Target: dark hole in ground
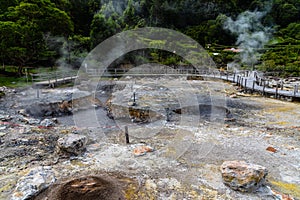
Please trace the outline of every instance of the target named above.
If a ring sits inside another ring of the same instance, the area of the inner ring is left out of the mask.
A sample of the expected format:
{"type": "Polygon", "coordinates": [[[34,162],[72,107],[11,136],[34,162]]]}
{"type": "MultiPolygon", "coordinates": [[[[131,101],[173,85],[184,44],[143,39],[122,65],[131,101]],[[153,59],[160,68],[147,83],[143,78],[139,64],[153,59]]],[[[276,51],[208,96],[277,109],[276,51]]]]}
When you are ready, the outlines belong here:
{"type": "Polygon", "coordinates": [[[111,179],[107,177],[89,176],[85,176],[87,177],[82,177],[74,179],[70,181],[55,185],[51,186],[47,189],[32,199],[33,200],[42,200],[46,199],[57,200],[123,200],[124,198],[121,191],[120,187],[116,180],[111,179]]]}

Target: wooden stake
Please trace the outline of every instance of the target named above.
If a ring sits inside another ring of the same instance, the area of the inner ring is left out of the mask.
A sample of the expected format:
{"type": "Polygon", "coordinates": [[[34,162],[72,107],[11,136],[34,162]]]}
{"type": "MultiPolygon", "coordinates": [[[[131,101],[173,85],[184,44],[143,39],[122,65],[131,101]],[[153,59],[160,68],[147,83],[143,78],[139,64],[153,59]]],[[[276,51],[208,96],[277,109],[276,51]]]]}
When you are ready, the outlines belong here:
{"type": "Polygon", "coordinates": [[[233,78],[233,82],[235,82],[235,80],[236,72],[234,72],[233,78]]]}
{"type": "Polygon", "coordinates": [[[276,100],[278,97],[278,83],[276,83],[276,87],[275,96],[276,100]]]}
{"type": "Polygon", "coordinates": [[[296,96],[296,94],[298,91],[298,84],[296,85],[294,85],[294,96],[296,96]]]}
{"type": "Polygon", "coordinates": [[[126,144],[129,144],[130,143],[129,138],[128,130],[128,126],[125,126],[125,134],[126,144]]]}

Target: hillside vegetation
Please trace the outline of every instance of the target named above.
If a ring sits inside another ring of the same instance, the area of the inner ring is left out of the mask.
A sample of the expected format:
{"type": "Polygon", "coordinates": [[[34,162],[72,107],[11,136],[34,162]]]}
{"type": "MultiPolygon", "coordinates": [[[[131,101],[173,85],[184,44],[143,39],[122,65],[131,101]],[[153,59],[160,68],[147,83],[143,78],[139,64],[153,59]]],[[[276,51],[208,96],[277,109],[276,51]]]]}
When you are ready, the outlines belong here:
{"type": "MultiPolygon", "coordinates": [[[[226,67],[227,63],[235,63],[243,67],[250,68],[255,67],[264,71],[277,71],[284,75],[300,75],[300,0],[275,0],[271,1],[261,0],[197,0],[115,0],[2,0],[0,6],[0,58],[3,66],[10,65],[18,67],[17,73],[22,75],[22,69],[26,67],[69,66],[78,67],[88,52],[105,39],[119,32],[136,28],[149,26],[156,27],[163,27],[177,30],[191,37],[208,50],[219,67],[226,67]],[[223,50],[234,48],[243,50],[239,53],[223,50]]],[[[166,52],[151,51],[136,52],[123,58],[123,62],[134,62],[143,54],[145,61],[157,61],[167,64],[176,64],[181,59],[166,52]]]]}

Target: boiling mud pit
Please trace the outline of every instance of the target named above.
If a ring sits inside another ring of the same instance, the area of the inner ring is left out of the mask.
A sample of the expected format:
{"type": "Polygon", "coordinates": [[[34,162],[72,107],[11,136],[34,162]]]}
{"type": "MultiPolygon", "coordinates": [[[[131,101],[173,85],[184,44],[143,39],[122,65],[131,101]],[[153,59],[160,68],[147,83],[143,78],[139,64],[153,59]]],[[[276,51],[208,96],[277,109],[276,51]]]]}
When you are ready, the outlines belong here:
{"type": "Polygon", "coordinates": [[[79,88],[41,89],[40,99],[36,100],[36,91],[28,89],[7,94],[1,101],[1,152],[0,199],[25,199],[26,193],[28,199],[75,199],[75,195],[79,199],[252,199],[276,199],[267,189],[251,193],[243,193],[232,190],[223,184],[220,169],[221,164],[228,160],[243,160],[264,166],[269,170],[266,185],[273,190],[299,198],[300,172],[300,108],[298,103],[285,102],[241,93],[237,87],[227,83],[209,80],[194,80],[186,81],[181,78],[136,78],[128,77],[123,80],[91,83],[98,86],[95,95],[96,99],[92,99],[87,89],[89,86],[79,88]],[[53,115],[43,115],[35,116],[25,112],[28,105],[33,104],[48,96],[55,98],[58,106],[75,90],[83,94],[81,100],[73,107],[67,106],[69,112],[53,112],[53,115]],[[75,134],[87,137],[87,143],[81,154],[75,155],[64,154],[58,150],[57,141],[61,138],[68,138],[75,134]],[[76,116],[82,117],[80,121],[87,124],[90,120],[90,111],[95,111],[97,123],[86,127],[74,125],[72,113],[76,116]],[[142,154],[136,154],[136,148],[145,146],[152,150],[142,154]],[[40,125],[45,118],[54,122],[51,126],[40,125]],[[130,143],[126,144],[124,130],[128,128],[130,143]],[[277,151],[269,151],[270,147],[277,151]]]}

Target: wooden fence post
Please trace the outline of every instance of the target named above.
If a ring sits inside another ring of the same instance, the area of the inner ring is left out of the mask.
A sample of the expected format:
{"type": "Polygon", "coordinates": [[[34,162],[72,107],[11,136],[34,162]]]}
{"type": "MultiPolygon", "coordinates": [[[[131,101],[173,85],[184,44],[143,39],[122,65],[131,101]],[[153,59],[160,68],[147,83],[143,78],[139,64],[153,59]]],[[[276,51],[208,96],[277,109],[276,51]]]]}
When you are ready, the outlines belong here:
{"type": "Polygon", "coordinates": [[[298,84],[296,85],[294,85],[294,95],[295,97],[297,92],[298,94],[298,84]]]}
{"type": "Polygon", "coordinates": [[[241,87],[243,87],[243,82],[244,78],[242,76],[241,81],[241,87]]]}

